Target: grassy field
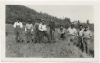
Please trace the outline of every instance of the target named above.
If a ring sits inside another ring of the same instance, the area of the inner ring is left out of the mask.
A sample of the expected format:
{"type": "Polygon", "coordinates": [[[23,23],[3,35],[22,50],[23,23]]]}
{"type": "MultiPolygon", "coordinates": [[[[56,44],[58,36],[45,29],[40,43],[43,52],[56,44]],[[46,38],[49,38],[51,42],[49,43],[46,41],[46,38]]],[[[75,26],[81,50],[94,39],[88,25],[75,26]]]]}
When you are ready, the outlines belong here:
{"type": "MultiPolygon", "coordinates": [[[[13,26],[10,24],[6,24],[6,31],[8,34],[6,37],[6,57],[30,57],[35,58],[33,57],[38,58],[91,58],[94,56],[90,55],[90,56],[83,52],[75,45],[74,45],[68,41],[67,36],[66,34],[66,39],[64,40],[58,40],[58,35],[56,32],[55,35],[56,42],[50,43],[52,44],[46,43],[47,44],[43,43],[36,43],[36,44],[33,42],[29,43],[23,42],[25,43],[17,43],[15,40],[15,36],[13,26]]],[[[93,44],[94,46],[93,40],[90,41],[92,41],[90,45],[91,45],[91,47],[90,51],[92,51],[91,54],[93,54],[94,49],[92,48],[94,48],[93,44]]],[[[23,38],[25,41],[25,33],[23,29],[23,38]]]]}

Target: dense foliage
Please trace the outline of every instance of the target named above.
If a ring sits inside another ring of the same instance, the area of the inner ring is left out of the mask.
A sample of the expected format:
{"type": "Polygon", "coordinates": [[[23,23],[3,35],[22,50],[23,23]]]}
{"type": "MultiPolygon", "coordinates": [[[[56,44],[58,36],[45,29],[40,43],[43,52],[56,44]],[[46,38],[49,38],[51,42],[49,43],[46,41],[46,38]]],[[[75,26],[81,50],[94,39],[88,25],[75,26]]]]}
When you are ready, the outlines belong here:
{"type": "MultiPolygon", "coordinates": [[[[33,24],[37,21],[37,18],[44,19],[47,25],[49,24],[51,18],[55,21],[56,27],[59,27],[60,25],[64,25],[64,27],[68,28],[69,27],[71,23],[70,18],[66,18],[66,17],[63,19],[59,18],[49,15],[46,13],[38,12],[33,9],[31,9],[25,6],[21,5],[6,5],[6,23],[9,24],[13,24],[16,20],[18,18],[25,24],[29,18],[31,20],[33,24]]],[[[90,29],[94,29],[93,28],[93,23],[91,26],[90,24],[90,29]],[[92,28],[91,27],[92,25],[92,28]]],[[[78,28],[78,26],[79,25],[75,24],[75,27],[78,28]]],[[[79,23],[78,22],[78,24],[79,24],[79,23]]]]}

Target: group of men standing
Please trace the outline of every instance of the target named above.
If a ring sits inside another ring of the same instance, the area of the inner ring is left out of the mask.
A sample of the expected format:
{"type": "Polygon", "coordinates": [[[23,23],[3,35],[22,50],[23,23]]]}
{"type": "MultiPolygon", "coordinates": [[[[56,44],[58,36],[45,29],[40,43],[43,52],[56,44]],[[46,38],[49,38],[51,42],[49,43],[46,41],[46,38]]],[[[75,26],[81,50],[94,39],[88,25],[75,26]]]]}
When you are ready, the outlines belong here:
{"type": "MultiPolygon", "coordinates": [[[[55,23],[51,18],[50,23],[48,29],[49,27],[49,32],[51,33],[47,33],[47,26],[44,21],[43,19],[37,19],[36,24],[35,22],[34,27],[31,20],[29,18],[25,26],[25,28],[27,43],[28,43],[32,41],[33,41],[33,39],[32,35],[34,35],[34,39],[35,43],[38,43],[43,42],[44,38],[44,36],[47,37],[48,41],[48,43],[52,43],[50,42],[54,41],[54,35],[55,27],[55,23]]],[[[22,41],[22,37],[21,37],[23,26],[22,22],[20,22],[20,19],[16,19],[18,20],[15,22],[13,27],[15,28],[16,40],[18,42],[22,41]]]]}
{"type": "Polygon", "coordinates": [[[71,24],[71,28],[70,26],[67,31],[68,35],[69,41],[72,42],[75,40],[77,40],[76,38],[78,38],[78,40],[77,47],[78,45],[79,47],[82,51],[84,51],[89,54],[89,52],[90,40],[92,36],[92,34],[90,30],[89,31],[89,26],[87,25],[84,26],[82,25],[79,26],[79,30],[75,29],[73,24],[72,26],[71,24]]]}
{"type": "MultiPolygon", "coordinates": [[[[38,43],[43,42],[44,38],[44,36],[47,37],[48,41],[48,43],[54,42],[55,40],[54,34],[55,32],[55,23],[52,18],[51,20],[50,18],[50,22],[48,28],[47,25],[46,26],[45,21],[42,19],[37,19],[36,24],[35,22],[34,27],[31,20],[29,18],[28,21],[25,26],[25,28],[27,43],[28,43],[34,40],[35,44],[36,43],[38,43]],[[49,28],[49,33],[47,32],[48,30],[49,28]],[[34,36],[34,39],[33,38],[32,36],[34,36]]],[[[83,52],[85,47],[87,53],[89,53],[89,47],[90,39],[92,35],[91,36],[91,32],[88,27],[89,26],[82,27],[84,26],[80,25],[80,28],[78,32],[76,28],[75,29],[73,24],[72,23],[71,26],[67,29],[67,33],[69,41],[72,42],[75,40],[75,37],[78,37],[79,40],[78,41],[79,46],[83,52]]],[[[22,34],[23,25],[21,21],[19,20],[21,19],[17,19],[17,21],[15,22],[13,27],[15,28],[16,40],[18,42],[23,41],[21,34],[22,34]]],[[[59,39],[63,39],[65,37],[66,33],[66,31],[64,27],[63,26],[62,24],[58,30],[59,39]]]]}

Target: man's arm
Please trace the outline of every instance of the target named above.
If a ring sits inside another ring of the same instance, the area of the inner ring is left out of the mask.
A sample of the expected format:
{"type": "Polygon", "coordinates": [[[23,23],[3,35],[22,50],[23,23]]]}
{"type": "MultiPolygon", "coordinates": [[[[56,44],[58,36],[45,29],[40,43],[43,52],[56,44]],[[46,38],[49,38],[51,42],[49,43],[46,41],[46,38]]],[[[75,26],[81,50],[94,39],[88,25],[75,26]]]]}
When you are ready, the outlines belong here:
{"type": "Polygon", "coordinates": [[[92,33],[91,30],[89,34],[90,38],[92,37],[92,33]]]}
{"type": "Polygon", "coordinates": [[[64,27],[62,33],[65,33],[65,30],[64,27]]]}
{"type": "Polygon", "coordinates": [[[75,28],[75,35],[78,36],[78,32],[75,28]]]}
{"type": "Polygon", "coordinates": [[[27,23],[25,26],[25,33],[27,30],[27,23]]]}
{"type": "Polygon", "coordinates": [[[45,24],[44,31],[47,31],[47,26],[45,24]]]}
{"type": "Polygon", "coordinates": [[[55,21],[54,23],[54,32],[55,30],[55,21]]]}
{"type": "Polygon", "coordinates": [[[31,24],[31,31],[33,31],[33,24],[31,24]]]}
{"type": "Polygon", "coordinates": [[[69,27],[67,30],[67,35],[69,35],[69,27]]]}
{"type": "Polygon", "coordinates": [[[16,21],[13,26],[15,29],[16,27],[16,21]]]}
{"type": "Polygon", "coordinates": [[[23,26],[23,25],[20,21],[20,26],[22,30],[23,26]]]}

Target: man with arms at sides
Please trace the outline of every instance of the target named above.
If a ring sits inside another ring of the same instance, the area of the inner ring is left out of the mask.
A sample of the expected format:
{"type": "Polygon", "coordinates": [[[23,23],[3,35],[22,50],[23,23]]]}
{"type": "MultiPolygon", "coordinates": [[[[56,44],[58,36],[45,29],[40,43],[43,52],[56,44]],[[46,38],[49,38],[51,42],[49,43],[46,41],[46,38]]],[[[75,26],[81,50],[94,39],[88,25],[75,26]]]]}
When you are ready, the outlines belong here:
{"type": "Polygon", "coordinates": [[[26,24],[25,29],[27,39],[27,43],[31,42],[32,40],[32,34],[33,28],[33,24],[32,24],[30,19],[28,19],[28,23],[26,24]]]}
{"type": "Polygon", "coordinates": [[[83,25],[80,25],[79,29],[80,28],[78,32],[78,42],[79,40],[78,45],[83,52],[83,35],[82,37],[83,33],[84,30],[83,25]]]}
{"type": "Polygon", "coordinates": [[[68,38],[69,42],[73,42],[75,38],[76,36],[77,38],[77,30],[75,29],[73,24],[71,24],[71,28],[70,26],[67,31],[68,35],[68,38]]]}
{"type": "Polygon", "coordinates": [[[58,31],[59,39],[64,39],[65,37],[65,29],[62,24],[61,26],[60,24],[60,29],[58,31]]]}
{"type": "Polygon", "coordinates": [[[35,43],[38,43],[39,41],[39,26],[41,19],[37,19],[37,20],[34,25],[34,33],[35,43]]]}
{"type": "Polygon", "coordinates": [[[50,39],[47,33],[47,26],[45,24],[43,19],[42,19],[40,24],[39,25],[39,43],[40,41],[43,42],[44,40],[44,36],[47,37],[49,43],[50,43],[50,39]]]}
{"type": "Polygon", "coordinates": [[[21,21],[20,23],[20,19],[18,17],[17,20],[14,24],[13,26],[15,30],[16,40],[17,42],[21,42],[22,40],[21,36],[22,32],[23,25],[21,21]]]}
{"type": "Polygon", "coordinates": [[[49,24],[50,30],[50,40],[53,41],[54,41],[54,37],[55,27],[55,21],[54,23],[53,19],[51,19],[49,24]]]}
{"type": "Polygon", "coordinates": [[[92,34],[87,25],[85,25],[85,28],[83,32],[83,42],[84,46],[83,44],[85,50],[88,55],[89,53],[89,49],[90,43],[90,39],[92,35],[92,34]]]}

